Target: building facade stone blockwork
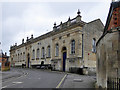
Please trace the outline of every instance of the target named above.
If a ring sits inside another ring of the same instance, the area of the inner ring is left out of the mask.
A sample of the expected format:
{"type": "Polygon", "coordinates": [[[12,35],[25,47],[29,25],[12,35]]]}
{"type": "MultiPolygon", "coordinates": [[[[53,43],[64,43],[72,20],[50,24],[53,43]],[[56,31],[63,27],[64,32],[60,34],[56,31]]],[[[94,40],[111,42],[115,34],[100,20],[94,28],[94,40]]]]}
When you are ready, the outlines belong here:
{"type": "Polygon", "coordinates": [[[96,42],[98,39],[102,34],[104,26],[101,21],[100,19],[97,19],[88,23],[85,22],[81,20],[80,10],[79,12],[78,10],[76,18],[71,19],[69,18],[67,22],[62,23],[62,22],[57,26],[55,22],[54,25],[53,30],[41,36],[35,38],[34,39],[32,34],[30,39],[27,36],[27,39],[25,43],[23,38],[22,43],[23,44],[17,45],[16,43],[13,47],[12,45],[10,49],[11,65],[12,64],[16,66],[20,66],[25,63],[26,67],[33,67],[36,65],[41,65],[41,63],[44,63],[44,65],[49,65],[50,63],[53,67],[54,65],[55,70],[68,71],[71,69],[69,68],[82,68],[86,67],[86,68],[90,67],[91,68],[95,68],[96,66],[96,54],[95,56],[96,49],[96,45],[95,47],[96,42]]]}
{"type": "Polygon", "coordinates": [[[102,35],[99,39],[97,43],[97,85],[102,87],[105,88],[116,88],[116,90],[120,90],[116,87],[120,87],[119,83],[120,83],[119,79],[120,77],[120,1],[115,1],[117,2],[112,2],[111,5],[108,16],[104,30],[103,34],[102,35]]]}

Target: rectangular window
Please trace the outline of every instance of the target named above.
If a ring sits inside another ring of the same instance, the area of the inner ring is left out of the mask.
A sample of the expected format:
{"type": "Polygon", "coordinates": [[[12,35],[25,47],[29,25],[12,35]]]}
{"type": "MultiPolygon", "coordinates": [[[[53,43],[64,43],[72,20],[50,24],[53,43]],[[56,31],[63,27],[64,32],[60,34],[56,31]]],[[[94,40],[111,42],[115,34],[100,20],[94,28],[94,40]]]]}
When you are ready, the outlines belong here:
{"type": "Polygon", "coordinates": [[[75,54],[75,40],[72,40],[71,43],[71,54],[75,54]]]}
{"type": "Polygon", "coordinates": [[[56,45],[56,52],[55,56],[59,56],[59,47],[57,43],[56,45]]]}
{"type": "Polygon", "coordinates": [[[37,49],[37,53],[36,56],[38,60],[39,58],[39,49],[37,49]]]}
{"type": "Polygon", "coordinates": [[[42,49],[42,58],[45,58],[45,54],[44,47],[42,49]]]}
{"type": "Polygon", "coordinates": [[[92,43],[92,52],[95,53],[96,51],[96,40],[97,39],[93,38],[92,43]]]}
{"type": "Polygon", "coordinates": [[[34,61],[35,57],[35,50],[33,50],[33,52],[32,56],[33,54],[32,58],[34,61]]]}
{"type": "Polygon", "coordinates": [[[48,57],[52,56],[50,54],[50,46],[48,46],[48,57]]]}

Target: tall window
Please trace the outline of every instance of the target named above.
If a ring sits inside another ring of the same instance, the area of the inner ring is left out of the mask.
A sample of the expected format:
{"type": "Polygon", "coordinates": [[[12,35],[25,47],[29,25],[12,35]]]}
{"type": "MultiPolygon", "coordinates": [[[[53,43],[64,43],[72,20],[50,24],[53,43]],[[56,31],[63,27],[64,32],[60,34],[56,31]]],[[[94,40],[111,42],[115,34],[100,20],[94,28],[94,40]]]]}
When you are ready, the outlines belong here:
{"type": "Polygon", "coordinates": [[[59,56],[59,46],[60,45],[56,44],[56,51],[55,56],[59,56]]]}
{"type": "Polygon", "coordinates": [[[92,40],[92,52],[95,53],[96,51],[96,39],[94,37],[92,40]]]}
{"type": "Polygon", "coordinates": [[[33,50],[32,54],[32,58],[34,61],[35,57],[35,50],[33,50]]]}
{"type": "Polygon", "coordinates": [[[20,59],[21,62],[23,60],[22,56],[22,52],[21,54],[20,59]]]}
{"type": "Polygon", "coordinates": [[[18,63],[19,61],[19,53],[18,55],[18,63]]]}
{"type": "Polygon", "coordinates": [[[42,49],[42,58],[45,58],[45,51],[43,46],[42,49]]]}
{"type": "Polygon", "coordinates": [[[17,53],[16,56],[15,61],[17,61],[18,60],[17,53]]]}
{"type": "Polygon", "coordinates": [[[71,54],[75,54],[75,40],[72,40],[71,43],[71,54]]]}
{"type": "Polygon", "coordinates": [[[40,52],[38,51],[40,51],[38,47],[36,57],[38,60],[40,52]]]}
{"type": "Polygon", "coordinates": [[[25,60],[25,52],[23,52],[23,60],[25,60]]]}
{"type": "Polygon", "coordinates": [[[51,56],[50,53],[51,55],[50,50],[50,46],[48,46],[47,49],[47,57],[51,57],[51,56]]]}

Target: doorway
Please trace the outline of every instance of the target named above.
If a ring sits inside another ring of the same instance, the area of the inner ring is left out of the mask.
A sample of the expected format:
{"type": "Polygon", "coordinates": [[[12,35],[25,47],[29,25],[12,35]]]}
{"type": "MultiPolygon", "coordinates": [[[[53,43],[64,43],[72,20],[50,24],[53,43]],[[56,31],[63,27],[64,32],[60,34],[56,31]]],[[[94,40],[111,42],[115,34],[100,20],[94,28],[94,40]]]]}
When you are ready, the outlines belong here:
{"type": "Polygon", "coordinates": [[[29,69],[30,65],[30,55],[29,52],[27,58],[28,56],[28,63],[27,61],[28,64],[27,66],[29,69]]]}
{"type": "Polygon", "coordinates": [[[63,58],[62,56],[63,60],[63,70],[65,73],[66,67],[66,61],[67,55],[67,51],[66,47],[64,47],[62,48],[63,58]]]}

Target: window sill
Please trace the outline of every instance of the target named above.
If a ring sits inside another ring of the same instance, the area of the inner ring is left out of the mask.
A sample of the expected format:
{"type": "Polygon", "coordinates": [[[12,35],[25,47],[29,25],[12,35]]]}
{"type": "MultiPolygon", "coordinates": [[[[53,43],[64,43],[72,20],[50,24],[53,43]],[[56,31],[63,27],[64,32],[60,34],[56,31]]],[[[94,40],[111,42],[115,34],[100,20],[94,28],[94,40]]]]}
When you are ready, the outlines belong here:
{"type": "Polygon", "coordinates": [[[48,58],[52,58],[50,57],[45,57],[48,58]]]}
{"type": "Polygon", "coordinates": [[[39,60],[39,58],[36,58],[36,60],[39,60]]]}
{"type": "Polygon", "coordinates": [[[77,55],[75,53],[73,54],[69,54],[72,55],[77,55]]]}

